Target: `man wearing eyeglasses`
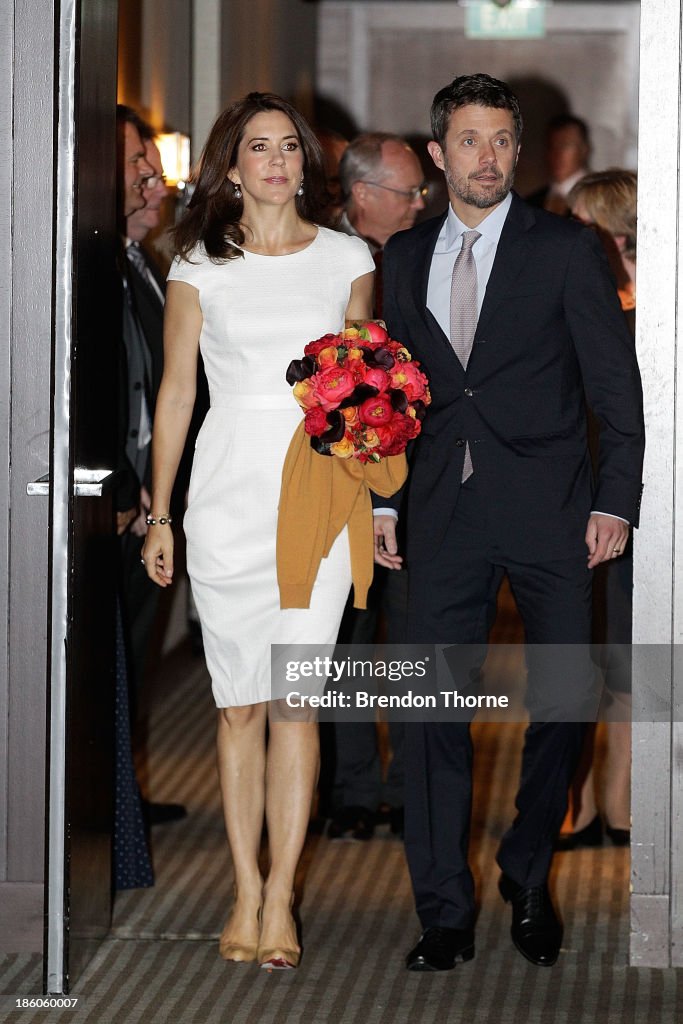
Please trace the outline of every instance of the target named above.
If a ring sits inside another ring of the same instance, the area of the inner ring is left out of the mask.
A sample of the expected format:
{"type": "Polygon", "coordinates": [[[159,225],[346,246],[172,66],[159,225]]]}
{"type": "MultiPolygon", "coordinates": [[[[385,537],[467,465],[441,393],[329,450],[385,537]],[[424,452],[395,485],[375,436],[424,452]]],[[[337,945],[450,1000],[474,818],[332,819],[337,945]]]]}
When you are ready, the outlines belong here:
{"type": "Polygon", "coordinates": [[[420,163],[415,153],[405,140],[389,133],[374,132],[360,135],[352,141],[343,154],[339,168],[339,176],[345,207],[340,229],[363,238],[369,245],[374,254],[383,247],[390,237],[398,231],[412,227],[419,212],[424,209],[427,192],[420,163]]]}
{"type": "MultiPolygon", "coordinates": [[[[424,209],[427,190],[418,158],[405,139],[388,133],[375,132],[359,135],[346,149],[339,164],[339,180],[345,208],[337,229],[362,237],[370,247],[377,267],[374,312],[376,317],[382,317],[381,262],[384,245],[395,232],[412,227],[419,212],[424,209]]],[[[369,840],[374,833],[376,822],[387,817],[393,834],[403,834],[403,724],[390,722],[389,733],[392,756],[386,780],[382,781],[381,764],[375,726],[373,722],[335,723],[336,758],[334,786],[338,804],[328,828],[330,839],[369,840]]],[[[375,641],[380,610],[385,614],[388,641],[400,640],[406,609],[407,581],[405,572],[389,573],[376,566],[375,578],[369,593],[367,610],[355,611],[349,600],[339,634],[338,643],[366,644],[375,641]]]]}

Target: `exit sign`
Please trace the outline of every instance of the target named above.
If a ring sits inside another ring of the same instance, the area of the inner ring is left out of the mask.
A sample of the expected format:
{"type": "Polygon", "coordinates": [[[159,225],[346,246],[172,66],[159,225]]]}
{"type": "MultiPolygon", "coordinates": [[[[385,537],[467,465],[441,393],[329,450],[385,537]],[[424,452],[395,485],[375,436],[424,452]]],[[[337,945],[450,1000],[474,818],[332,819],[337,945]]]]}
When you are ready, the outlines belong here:
{"type": "Polygon", "coordinates": [[[501,7],[493,0],[481,0],[469,3],[465,9],[465,34],[467,38],[478,39],[539,39],[545,37],[545,3],[532,0],[512,0],[507,6],[501,7]]]}

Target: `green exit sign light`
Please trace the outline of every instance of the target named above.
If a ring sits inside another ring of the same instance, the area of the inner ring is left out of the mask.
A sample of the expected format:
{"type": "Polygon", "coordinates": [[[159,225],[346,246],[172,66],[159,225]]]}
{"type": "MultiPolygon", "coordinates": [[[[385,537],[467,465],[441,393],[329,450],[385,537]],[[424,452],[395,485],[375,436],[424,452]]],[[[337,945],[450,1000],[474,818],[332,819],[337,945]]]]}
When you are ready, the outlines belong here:
{"type": "Polygon", "coordinates": [[[465,9],[465,34],[467,38],[476,39],[539,39],[545,37],[545,4],[528,0],[512,0],[507,6],[501,7],[493,0],[482,0],[478,3],[470,3],[465,9]]]}

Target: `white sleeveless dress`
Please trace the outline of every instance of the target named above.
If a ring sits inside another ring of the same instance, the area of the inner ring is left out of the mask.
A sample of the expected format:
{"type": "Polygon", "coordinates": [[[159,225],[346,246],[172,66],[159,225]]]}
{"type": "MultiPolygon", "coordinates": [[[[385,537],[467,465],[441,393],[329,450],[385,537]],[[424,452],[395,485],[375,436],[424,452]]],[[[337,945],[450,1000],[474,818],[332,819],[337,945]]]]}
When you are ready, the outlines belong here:
{"type": "Polygon", "coordinates": [[[277,257],[249,253],[218,265],[210,261],[200,246],[187,261],[176,257],[168,277],[197,288],[204,321],[199,342],[210,389],[210,408],[197,440],[184,525],[187,541],[187,565],[201,626],[214,698],[218,707],[240,706],[270,700],[270,644],[334,643],[351,583],[350,558],[346,530],[339,536],[318,572],[309,609],[280,609],[275,560],[277,513],[283,463],[292,436],[303,417],[284,375],[291,359],[302,357],[304,344],[327,333],[342,331],[353,280],[375,269],[370,253],[363,240],[321,227],[314,241],[301,252],[277,257]]]}

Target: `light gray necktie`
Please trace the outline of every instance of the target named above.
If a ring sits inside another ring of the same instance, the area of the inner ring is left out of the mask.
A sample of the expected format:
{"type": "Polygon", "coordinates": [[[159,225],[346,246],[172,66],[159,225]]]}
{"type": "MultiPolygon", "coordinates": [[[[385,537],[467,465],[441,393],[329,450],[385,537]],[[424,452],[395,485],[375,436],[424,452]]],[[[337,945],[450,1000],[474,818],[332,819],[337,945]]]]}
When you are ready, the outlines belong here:
{"type": "MultiPolygon", "coordinates": [[[[450,318],[451,344],[464,369],[468,366],[478,319],[477,298],[477,276],[476,265],[472,251],[472,246],[482,234],[473,230],[462,233],[462,246],[454,264],[451,285],[450,318]]],[[[462,483],[472,475],[473,469],[469,445],[466,445],[462,477],[462,483]]]]}

